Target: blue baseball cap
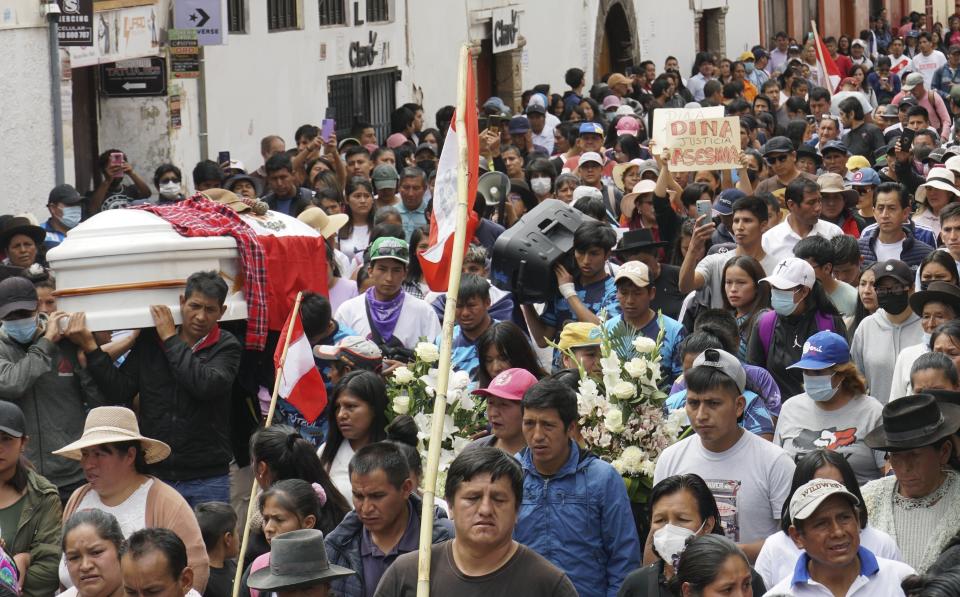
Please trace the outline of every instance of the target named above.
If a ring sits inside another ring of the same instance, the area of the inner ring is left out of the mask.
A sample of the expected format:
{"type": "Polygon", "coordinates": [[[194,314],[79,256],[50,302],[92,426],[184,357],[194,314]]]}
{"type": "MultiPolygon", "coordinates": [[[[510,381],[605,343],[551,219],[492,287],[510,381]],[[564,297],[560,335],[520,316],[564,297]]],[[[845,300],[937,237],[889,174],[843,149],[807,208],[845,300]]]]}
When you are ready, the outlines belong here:
{"type": "Polygon", "coordinates": [[[787,367],[789,369],[821,370],[839,364],[850,362],[850,355],[848,343],[842,336],[830,331],[821,331],[811,336],[804,344],[801,359],[794,364],[787,367]]]}
{"type": "Polygon", "coordinates": [[[510,135],[519,134],[524,134],[530,131],[531,129],[529,122],[525,116],[515,116],[509,121],[508,128],[510,135]]]}
{"type": "Polygon", "coordinates": [[[602,136],[604,135],[604,131],[603,127],[599,124],[594,122],[584,122],[580,124],[579,131],[579,135],[590,134],[596,134],[602,136]]]}
{"type": "Polygon", "coordinates": [[[871,168],[861,168],[856,171],[851,171],[846,174],[846,181],[853,186],[877,186],[882,182],[877,172],[871,168]]]}
{"type": "Polygon", "coordinates": [[[731,215],[733,212],[733,205],[737,200],[746,196],[746,194],[737,189],[728,189],[721,193],[714,202],[713,209],[717,214],[722,216],[731,215]]]}

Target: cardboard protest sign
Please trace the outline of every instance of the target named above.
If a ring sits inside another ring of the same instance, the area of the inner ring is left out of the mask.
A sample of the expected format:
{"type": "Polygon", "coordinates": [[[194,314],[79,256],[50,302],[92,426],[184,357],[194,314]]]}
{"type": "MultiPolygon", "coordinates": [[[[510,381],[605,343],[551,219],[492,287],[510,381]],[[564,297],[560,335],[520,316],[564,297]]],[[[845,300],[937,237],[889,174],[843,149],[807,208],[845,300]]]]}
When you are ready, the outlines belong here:
{"type": "Polygon", "coordinates": [[[722,117],[720,118],[705,118],[693,120],[675,120],[668,123],[666,129],[666,139],[663,145],[657,145],[656,150],[669,149],[669,166],[671,171],[679,172],[684,171],[735,169],[740,167],[739,158],[741,152],[739,118],[735,117],[722,117]]]}
{"type": "Polygon", "coordinates": [[[670,136],[668,130],[669,123],[676,121],[687,121],[708,118],[721,118],[725,115],[723,106],[713,106],[701,108],[657,108],[654,112],[654,116],[652,136],[653,141],[656,145],[658,153],[664,148],[670,136]]]}

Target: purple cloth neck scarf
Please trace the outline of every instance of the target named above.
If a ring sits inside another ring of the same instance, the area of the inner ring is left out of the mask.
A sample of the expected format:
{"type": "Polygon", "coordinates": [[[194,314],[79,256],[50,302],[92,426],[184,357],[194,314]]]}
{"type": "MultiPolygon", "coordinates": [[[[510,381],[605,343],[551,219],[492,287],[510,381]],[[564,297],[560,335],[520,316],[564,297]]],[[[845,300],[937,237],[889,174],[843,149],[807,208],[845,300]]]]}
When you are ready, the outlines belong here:
{"type": "Polygon", "coordinates": [[[369,307],[371,323],[380,335],[384,342],[388,341],[392,338],[395,328],[400,316],[406,293],[402,291],[398,293],[396,297],[387,301],[381,301],[375,298],[374,288],[372,287],[366,291],[366,299],[369,307]]]}

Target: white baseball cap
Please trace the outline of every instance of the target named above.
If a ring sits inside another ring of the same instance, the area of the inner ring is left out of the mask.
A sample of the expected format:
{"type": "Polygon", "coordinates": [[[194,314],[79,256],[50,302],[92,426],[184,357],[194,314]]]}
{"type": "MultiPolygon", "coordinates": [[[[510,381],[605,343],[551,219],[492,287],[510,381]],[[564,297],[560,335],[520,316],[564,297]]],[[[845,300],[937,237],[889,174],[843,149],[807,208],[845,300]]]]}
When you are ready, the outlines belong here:
{"type": "Polygon", "coordinates": [[[580,157],[578,161],[578,168],[586,163],[591,162],[598,164],[602,166],[603,164],[603,159],[598,153],[594,152],[584,152],[580,157]]]}
{"type": "Polygon", "coordinates": [[[602,194],[599,189],[590,186],[580,185],[574,189],[574,190],[571,202],[575,202],[580,199],[586,197],[595,197],[602,200],[602,194]]]}
{"type": "Polygon", "coordinates": [[[615,277],[615,283],[622,279],[628,279],[639,288],[644,288],[650,286],[650,278],[648,266],[642,262],[638,261],[627,261],[618,270],[615,277]]]}
{"type": "Polygon", "coordinates": [[[775,267],[772,274],[762,279],[761,282],[766,282],[776,289],[783,290],[789,290],[801,286],[808,288],[812,288],[815,281],[815,273],[813,268],[807,261],[795,257],[791,257],[780,261],[775,267]]]}
{"type": "Polygon", "coordinates": [[[832,479],[815,478],[800,486],[794,493],[790,501],[789,513],[792,520],[804,520],[810,517],[825,500],[834,495],[840,495],[847,499],[854,506],[860,505],[859,499],[842,484],[832,479]]]}

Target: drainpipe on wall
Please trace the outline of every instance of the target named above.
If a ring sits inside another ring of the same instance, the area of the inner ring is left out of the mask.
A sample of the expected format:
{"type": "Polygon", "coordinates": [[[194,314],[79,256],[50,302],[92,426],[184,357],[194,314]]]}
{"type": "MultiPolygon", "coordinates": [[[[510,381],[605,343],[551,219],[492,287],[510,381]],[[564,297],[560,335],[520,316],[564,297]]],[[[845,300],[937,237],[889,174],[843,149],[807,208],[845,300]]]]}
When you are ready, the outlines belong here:
{"type": "Polygon", "coordinates": [[[209,151],[208,143],[207,102],[205,70],[205,56],[204,47],[199,47],[200,76],[197,80],[198,90],[198,113],[199,127],[200,159],[204,160],[208,159],[209,151]]]}
{"type": "Polygon", "coordinates": [[[63,125],[61,98],[61,81],[58,33],[58,24],[61,11],[55,0],[51,0],[41,5],[41,12],[48,20],[48,44],[50,59],[50,81],[54,150],[55,181],[57,185],[63,184],[65,180],[63,125]]]}

